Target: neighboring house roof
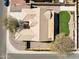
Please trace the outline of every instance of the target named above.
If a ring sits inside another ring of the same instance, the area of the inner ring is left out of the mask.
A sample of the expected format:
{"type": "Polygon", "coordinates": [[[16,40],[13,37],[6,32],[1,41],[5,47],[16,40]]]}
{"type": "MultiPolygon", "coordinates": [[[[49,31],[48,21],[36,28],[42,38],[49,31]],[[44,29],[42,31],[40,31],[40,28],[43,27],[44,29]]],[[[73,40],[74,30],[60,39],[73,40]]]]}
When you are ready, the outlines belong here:
{"type": "Polygon", "coordinates": [[[34,0],[32,1],[39,2],[44,2],[46,0],[34,0]]]}
{"type": "Polygon", "coordinates": [[[11,8],[10,6],[10,11],[17,11],[18,12],[22,10],[22,8],[29,8],[29,6],[27,6],[25,1],[23,0],[11,0],[11,6],[10,4],[11,8]]]}
{"type": "Polygon", "coordinates": [[[14,4],[24,4],[25,2],[25,0],[11,0],[11,3],[14,4]]]}

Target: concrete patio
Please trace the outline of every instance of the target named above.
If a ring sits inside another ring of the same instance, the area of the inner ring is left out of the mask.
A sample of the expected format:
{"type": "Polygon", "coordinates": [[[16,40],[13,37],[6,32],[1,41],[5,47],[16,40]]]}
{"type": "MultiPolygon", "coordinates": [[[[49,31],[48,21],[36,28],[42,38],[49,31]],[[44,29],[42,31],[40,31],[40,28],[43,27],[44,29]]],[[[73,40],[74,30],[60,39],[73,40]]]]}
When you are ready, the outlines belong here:
{"type": "Polygon", "coordinates": [[[74,11],[72,15],[70,11],[70,17],[69,26],[70,34],[69,32],[69,36],[73,41],[75,38],[75,29],[74,25],[75,27],[75,23],[74,20],[75,22],[74,18],[75,16],[74,15],[74,11]]]}

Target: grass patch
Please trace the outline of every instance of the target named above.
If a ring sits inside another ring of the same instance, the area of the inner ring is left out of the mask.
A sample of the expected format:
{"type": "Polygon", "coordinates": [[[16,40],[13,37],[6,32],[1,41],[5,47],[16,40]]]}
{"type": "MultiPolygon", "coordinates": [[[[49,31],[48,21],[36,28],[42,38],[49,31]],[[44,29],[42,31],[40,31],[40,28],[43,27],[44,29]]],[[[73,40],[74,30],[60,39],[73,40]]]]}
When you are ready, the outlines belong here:
{"type": "Polygon", "coordinates": [[[59,24],[60,28],[59,26],[59,32],[62,33],[64,33],[67,37],[69,34],[69,27],[68,23],[70,19],[70,13],[69,15],[68,11],[63,11],[59,12],[59,24]]]}

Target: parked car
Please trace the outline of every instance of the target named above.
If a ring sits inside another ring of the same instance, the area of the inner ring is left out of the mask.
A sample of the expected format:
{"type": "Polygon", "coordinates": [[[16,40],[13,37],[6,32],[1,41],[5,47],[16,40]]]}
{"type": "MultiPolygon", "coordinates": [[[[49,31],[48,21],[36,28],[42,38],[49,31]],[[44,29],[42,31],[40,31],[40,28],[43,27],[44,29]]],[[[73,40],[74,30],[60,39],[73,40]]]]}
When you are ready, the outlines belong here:
{"type": "Polygon", "coordinates": [[[9,0],[4,0],[3,2],[6,7],[10,6],[9,5],[9,0]]]}

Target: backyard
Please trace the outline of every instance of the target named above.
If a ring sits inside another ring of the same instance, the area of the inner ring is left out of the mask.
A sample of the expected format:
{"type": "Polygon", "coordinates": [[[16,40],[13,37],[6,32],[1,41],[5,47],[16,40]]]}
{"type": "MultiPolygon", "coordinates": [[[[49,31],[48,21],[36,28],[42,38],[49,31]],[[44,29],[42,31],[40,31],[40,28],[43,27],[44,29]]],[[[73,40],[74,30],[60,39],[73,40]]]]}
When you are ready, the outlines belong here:
{"type": "Polygon", "coordinates": [[[69,27],[68,23],[70,19],[70,13],[69,15],[68,11],[62,11],[60,12],[59,13],[59,32],[62,33],[64,33],[67,37],[69,34],[69,27]]]}

